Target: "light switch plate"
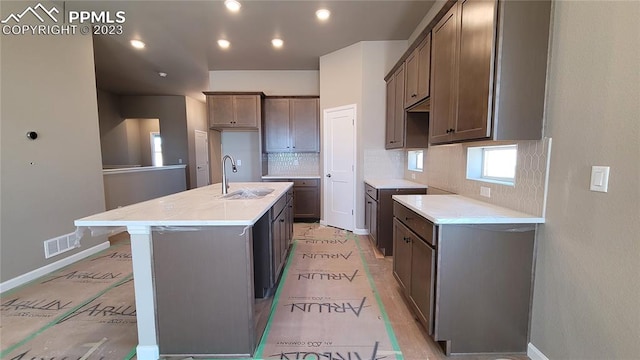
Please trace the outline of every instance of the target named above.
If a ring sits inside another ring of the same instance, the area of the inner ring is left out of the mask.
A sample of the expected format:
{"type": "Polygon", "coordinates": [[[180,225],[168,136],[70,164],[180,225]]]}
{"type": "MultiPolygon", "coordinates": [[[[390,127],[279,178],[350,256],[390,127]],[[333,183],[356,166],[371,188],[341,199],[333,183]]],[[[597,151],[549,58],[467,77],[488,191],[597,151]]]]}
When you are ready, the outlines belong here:
{"type": "Polygon", "coordinates": [[[609,177],[610,167],[606,166],[592,166],[590,186],[590,191],[604,192],[608,192],[608,181],[609,177]]]}
{"type": "Polygon", "coordinates": [[[242,164],[242,162],[239,158],[237,161],[236,159],[236,164],[237,166],[241,166],[242,164]]]}

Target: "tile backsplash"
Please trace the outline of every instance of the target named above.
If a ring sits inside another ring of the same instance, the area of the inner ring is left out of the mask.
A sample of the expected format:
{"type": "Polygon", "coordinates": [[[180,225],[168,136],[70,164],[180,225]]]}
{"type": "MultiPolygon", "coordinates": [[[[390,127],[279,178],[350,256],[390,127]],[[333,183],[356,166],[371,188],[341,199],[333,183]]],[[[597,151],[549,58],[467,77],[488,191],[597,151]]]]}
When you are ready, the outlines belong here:
{"type": "Polygon", "coordinates": [[[434,146],[427,149],[424,166],[425,170],[426,183],[430,186],[436,187],[462,195],[537,216],[544,216],[545,189],[547,174],[547,166],[549,159],[551,144],[550,137],[539,141],[495,142],[483,142],[434,146]],[[466,170],[467,148],[476,146],[497,145],[504,145],[507,144],[518,144],[518,149],[515,185],[512,186],[466,179],[466,170]],[[480,186],[491,188],[491,198],[480,196],[480,186]]]}
{"type": "Polygon", "coordinates": [[[378,149],[374,150],[364,150],[364,179],[396,179],[403,178],[404,174],[404,170],[406,163],[406,158],[404,150],[391,150],[378,149]]]}
{"type": "Polygon", "coordinates": [[[267,153],[268,167],[268,174],[271,175],[299,175],[297,176],[310,175],[317,176],[320,172],[320,168],[319,153],[267,153]]]}

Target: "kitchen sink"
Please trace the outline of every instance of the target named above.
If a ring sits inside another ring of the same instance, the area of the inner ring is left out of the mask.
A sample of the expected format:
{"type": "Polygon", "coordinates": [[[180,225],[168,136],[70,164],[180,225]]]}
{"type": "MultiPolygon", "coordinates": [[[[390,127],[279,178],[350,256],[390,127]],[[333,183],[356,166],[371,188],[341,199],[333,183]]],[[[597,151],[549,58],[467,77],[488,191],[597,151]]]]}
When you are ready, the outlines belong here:
{"type": "Polygon", "coordinates": [[[267,188],[243,188],[228,193],[228,194],[221,196],[221,199],[233,200],[238,199],[252,199],[261,198],[273,192],[275,189],[267,188]]]}

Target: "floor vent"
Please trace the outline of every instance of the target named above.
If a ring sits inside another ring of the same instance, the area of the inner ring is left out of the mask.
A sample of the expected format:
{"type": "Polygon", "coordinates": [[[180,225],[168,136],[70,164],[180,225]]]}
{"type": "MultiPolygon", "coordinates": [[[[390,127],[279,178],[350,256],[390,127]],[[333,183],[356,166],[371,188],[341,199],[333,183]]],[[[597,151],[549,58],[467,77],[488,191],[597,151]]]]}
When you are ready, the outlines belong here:
{"type": "Polygon", "coordinates": [[[74,248],[77,243],[76,236],[75,232],[64,235],[48,240],[44,240],[44,250],[46,259],[70,250],[74,248]]]}

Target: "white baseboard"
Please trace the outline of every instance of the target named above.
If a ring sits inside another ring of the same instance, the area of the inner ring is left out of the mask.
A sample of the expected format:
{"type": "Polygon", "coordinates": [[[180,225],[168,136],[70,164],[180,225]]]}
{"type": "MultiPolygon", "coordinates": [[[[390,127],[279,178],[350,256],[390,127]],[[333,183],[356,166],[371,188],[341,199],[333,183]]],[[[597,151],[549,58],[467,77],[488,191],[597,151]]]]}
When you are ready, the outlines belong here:
{"type": "Polygon", "coordinates": [[[3,293],[24,284],[53,272],[77,261],[81,260],[92,255],[110,247],[110,241],[106,241],[102,243],[52,263],[6,281],[0,284],[0,293],[3,293]]]}
{"type": "Polygon", "coordinates": [[[357,235],[369,235],[369,231],[366,229],[361,229],[358,228],[354,229],[353,233],[357,235]]]}
{"type": "Polygon", "coordinates": [[[545,355],[531,343],[529,343],[528,346],[527,352],[527,356],[532,360],[549,360],[549,358],[545,355]]]}

